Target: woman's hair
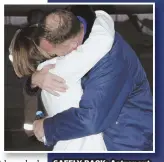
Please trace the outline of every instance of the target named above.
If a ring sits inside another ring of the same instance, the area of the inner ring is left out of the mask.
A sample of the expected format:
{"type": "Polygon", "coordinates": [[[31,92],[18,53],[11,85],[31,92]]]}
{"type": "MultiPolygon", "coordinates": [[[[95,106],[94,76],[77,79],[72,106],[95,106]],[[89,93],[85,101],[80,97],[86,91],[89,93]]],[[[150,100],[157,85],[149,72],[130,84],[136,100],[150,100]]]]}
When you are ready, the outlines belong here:
{"type": "Polygon", "coordinates": [[[48,59],[52,58],[50,55],[39,48],[40,40],[41,38],[45,39],[51,43],[54,44],[58,44],[62,43],[66,40],[75,36],[80,32],[81,28],[80,22],[76,16],[72,13],[68,11],[64,10],[56,10],[52,12],[51,12],[43,16],[41,13],[37,15],[33,13],[37,12],[35,11],[31,12],[28,17],[29,22],[27,26],[23,28],[16,32],[15,36],[14,36],[10,46],[10,53],[12,54],[13,58],[13,64],[14,70],[17,76],[21,77],[32,74],[36,69],[38,64],[48,59]],[[54,18],[58,17],[60,21],[56,22],[54,18]],[[34,16],[35,18],[32,17],[34,16]]]}
{"type": "Polygon", "coordinates": [[[32,26],[27,26],[23,28],[18,30],[13,38],[13,39],[10,46],[10,52],[13,58],[13,64],[14,70],[17,76],[20,77],[21,77],[32,74],[36,69],[39,63],[51,58],[48,54],[39,48],[38,43],[39,45],[38,29],[37,24],[32,26]]]}

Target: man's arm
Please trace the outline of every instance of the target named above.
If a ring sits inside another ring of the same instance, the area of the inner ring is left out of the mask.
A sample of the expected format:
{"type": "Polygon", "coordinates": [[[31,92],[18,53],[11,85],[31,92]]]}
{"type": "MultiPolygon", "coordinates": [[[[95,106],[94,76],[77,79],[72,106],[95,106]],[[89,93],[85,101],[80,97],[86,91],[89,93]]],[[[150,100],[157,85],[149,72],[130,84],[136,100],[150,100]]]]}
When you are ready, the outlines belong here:
{"type": "Polygon", "coordinates": [[[131,91],[132,84],[128,78],[129,77],[128,68],[127,62],[122,58],[121,59],[113,57],[114,52],[119,52],[119,56],[121,54],[119,50],[114,49],[112,53],[105,56],[99,63],[91,72],[90,77],[86,84],[82,98],[80,102],[80,108],[71,108],[50,118],[45,119],[43,125],[46,138],[49,145],[54,144],[61,140],[67,140],[87,136],[92,134],[96,134],[102,132],[117,120],[117,119],[122,107],[131,91]],[[110,59],[107,57],[111,57],[110,59]]]}

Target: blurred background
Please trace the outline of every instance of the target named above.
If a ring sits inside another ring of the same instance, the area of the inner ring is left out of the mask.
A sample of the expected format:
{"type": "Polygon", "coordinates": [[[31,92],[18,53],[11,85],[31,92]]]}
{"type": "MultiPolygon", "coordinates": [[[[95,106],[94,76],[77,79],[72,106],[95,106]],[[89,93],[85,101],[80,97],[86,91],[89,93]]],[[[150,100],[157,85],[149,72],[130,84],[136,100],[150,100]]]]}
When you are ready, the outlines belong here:
{"type": "MultiPolygon", "coordinates": [[[[9,53],[8,49],[12,38],[15,32],[20,25],[27,23],[27,15],[30,10],[36,9],[40,9],[44,11],[49,11],[56,8],[66,8],[71,6],[61,5],[5,5],[5,23],[4,21],[5,35],[4,39],[5,41],[5,49],[4,53],[5,59],[5,151],[47,151],[52,149],[45,147],[40,143],[33,139],[29,139],[25,133],[23,129],[24,115],[24,100],[22,92],[22,88],[19,80],[14,73],[13,68],[8,58],[9,53]]],[[[118,31],[131,46],[136,52],[147,74],[148,79],[153,93],[153,5],[92,5],[93,10],[103,10],[107,12],[111,15],[115,22],[115,30],[118,31]]]]}

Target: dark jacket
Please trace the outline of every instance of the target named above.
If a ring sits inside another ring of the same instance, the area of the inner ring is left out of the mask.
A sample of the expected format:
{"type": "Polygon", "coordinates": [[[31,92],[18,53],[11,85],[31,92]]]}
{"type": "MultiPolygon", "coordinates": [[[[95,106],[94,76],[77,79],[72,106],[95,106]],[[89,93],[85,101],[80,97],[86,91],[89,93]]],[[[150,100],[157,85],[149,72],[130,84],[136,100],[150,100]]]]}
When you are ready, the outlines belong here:
{"type": "Polygon", "coordinates": [[[71,108],[50,118],[47,118],[44,122],[44,127],[46,138],[49,144],[53,145],[60,140],[67,140],[86,136],[103,132],[105,143],[109,151],[120,151],[118,150],[127,151],[152,150],[153,128],[153,114],[152,97],[148,81],[144,70],[134,51],[132,49],[118,33],[115,34],[115,41],[112,50],[94,66],[87,76],[87,80],[84,77],[83,84],[84,93],[80,102],[80,108],[71,108]]]}

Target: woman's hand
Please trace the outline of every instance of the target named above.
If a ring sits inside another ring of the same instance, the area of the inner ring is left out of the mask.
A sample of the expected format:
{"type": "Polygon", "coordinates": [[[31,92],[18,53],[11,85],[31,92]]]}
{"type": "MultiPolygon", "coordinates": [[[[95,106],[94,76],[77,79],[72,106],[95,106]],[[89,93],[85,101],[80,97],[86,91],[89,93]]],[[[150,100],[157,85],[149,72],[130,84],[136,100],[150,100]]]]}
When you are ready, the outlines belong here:
{"type": "Polygon", "coordinates": [[[66,92],[66,91],[68,88],[66,84],[64,79],[56,75],[50,73],[49,70],[55,67],[55,64],[50,64],[52,65],[47,65],[42,69],[39,71],[35,71],[37,72],[33,73],[31,81],[32,85],[30,86],[33,87],[33,88],[37,86],[42,89],[47,91],[52,94],[56,96],[59,96],[59,93],[56,92],[66,92]]]}

